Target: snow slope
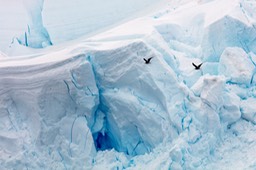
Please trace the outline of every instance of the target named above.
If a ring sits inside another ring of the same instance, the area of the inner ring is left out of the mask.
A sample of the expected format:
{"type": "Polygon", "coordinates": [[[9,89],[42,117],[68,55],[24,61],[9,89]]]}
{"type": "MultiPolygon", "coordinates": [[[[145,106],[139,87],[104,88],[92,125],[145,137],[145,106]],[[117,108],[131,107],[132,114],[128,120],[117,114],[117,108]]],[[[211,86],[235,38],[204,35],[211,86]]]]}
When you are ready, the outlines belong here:
{"type": "MultiPolygon", "coordinates": [[[[201,1],[171,1],[159,11],[141,18],[135,19],[89,38],[85,38],[58,46],[54,46],[39,50],[35,50],[16,44],[15,53],[29,53],[29,56],[5,57],[0,58],[0,128],[0,169],[160,169],[256,169],[255,153],[256,91],[255,85],[256,43],[255,14],[256,2],[251,0],[210,0],[201,1]],[[203,63],[201,70],[195,70],[191,63],[203,63]],[[143,58],[153,57],[150,64],[145,65],[143,58]]],[[[76,38],[68,35],[65,39],[76,38]]]]}
{"type": "Polygon", "coordinates": [[[27,50],[22,50],[16,45],[19,44],[35,48],[40,48],[52,45],[52,44],[56,45],[82,37],[87,37],[126,21],[136,17],[145,15],[160,8],[161,6],[166,4],[168,0],[162,0],[158,1],[154,0],[141,1],[129,0],[124,2],[117,0],[111,0],[107,2],[84,0],[77,0],[73,1],[65,0],[57,0],[53,1],[49,0],[9,0],[11,1],[0,0],[0,22],[1,20],[0,28],[1,30],[0,35],[1,39],[0,44],[0,50],[10,56],[23,55],[28,53],[27,50]]]}

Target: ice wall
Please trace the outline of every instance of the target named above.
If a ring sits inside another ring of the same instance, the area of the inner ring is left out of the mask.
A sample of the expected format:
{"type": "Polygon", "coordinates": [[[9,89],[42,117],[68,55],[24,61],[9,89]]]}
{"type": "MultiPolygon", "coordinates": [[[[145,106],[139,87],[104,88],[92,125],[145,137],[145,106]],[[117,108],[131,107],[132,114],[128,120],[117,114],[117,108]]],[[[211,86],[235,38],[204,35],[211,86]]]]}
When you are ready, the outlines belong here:
{"type": "Polygon", "coordinates": [[[98,90],[96,86],[93,73],[90,64],[80,55],[70,59],[53,63],[45,64],[40,64],[32,67],[28,66],[1,68],[1,112],[1,130],[0,134],[1,138],[0,144],[1,148],[1,169],[10,169],[14,168],[21,169],[25,168],[62,169],[69,168],[75,165],[79,167],[84,167],[88,165],[93,156],[96,152],[91,132],[89,128],[94,119],[95,112],[99,101],[98,90]]]}
{"type": "MultiPolygon", "coordinates": [[[[111,168],[117,167],[122,168],[130,168],[140,166],[145,166],[142,160],[152,159],[161,153],[154,148],[165,148],[169,156],[163,155],[162,160],[158,160],[156,169],[163,168],[161,162],[166,162],[165,167],[188,169],[193,169],[203,165],[207,159],[213,155],[216,146],[221,141],[223,132],[243,117],[247,120],[254,122],[252,109],[250,104],[255,99],[246,97],[242,99],[236,91],[231,88],[227,72],[219,72],[219,75],[202,75],[190,89],[176,74],[160,53],[146,42],[142,41],[132,41],[114,48],[94,50],[83,50],[83,46],[71,50],[53,54],[57,56],[65,54],[65,58],[61,58],[56,61],[33,66],[5,67],[1,68],[1,100],[1,113],[2,117],[1,138],[2,153],[1,163],[2,169],[11,167],[46,168],[53,167],[57,169],[81,168],[90,169],[104,166],[111,168]],[[144,64],[143,58],[154,57],[151,64],[144,64]],[[99,157],[103,155],[110,157],[103,160],[99,157]],[[112,161],[112,165],[106,165],[108,161],[112,161]],[[150,154],[143,158],[143,154],[150,154]],[[16,147],[11,147],[12,143],[16,147]]],[[[236,73],[236,69],[241,70],[244,65],[233,67],[222,58],[229,57],[225,51],[221,57],[222,64],[228,69],[233,69],[232,73],[236,73]]],[[[233,86],[244,87],[241,83],[233,86]]],[[[244,51],[238,57],[243,57],[244,51]]]]}
{"type": "Polygon", "coordinates": [[[228,165],[232,168],[255,168],[255,162],[252,150],[256,148],[255,119],[255,109],[254,104],[256,96],[255,79],[255,70],[256,58],[255,51],[253,9],[254,2],[248,1],[220,1],[197,1],[172,11],[168,10],[151,18],[147,23],[148,30],[143,29],[144,21],[141,26],[138,21],[110,31],[107,35],[97,37],[86,42],[69,46],[62,50],[50,51],[51,53],[34,57],[27,57],[17,60],[9,59],[1,60],[0,65],[0,139],[0,169],[10,169],[14,167],[18,169],[69,169],[220,169],[228,165]],[[221,4],[224,9],[218,16],[212,15],[210,9],[221,4]],[[192,20],[185,24],[174,18],[179,18],[191,16],[192,20]],[[191,62],[199,63],[203,62],[202,69],[195,70],[191,62]],[[145,64],[143,58],[153,57],[150,64],[145,64]],[[140,29],[132,30],[135,26],[140,29]]]}

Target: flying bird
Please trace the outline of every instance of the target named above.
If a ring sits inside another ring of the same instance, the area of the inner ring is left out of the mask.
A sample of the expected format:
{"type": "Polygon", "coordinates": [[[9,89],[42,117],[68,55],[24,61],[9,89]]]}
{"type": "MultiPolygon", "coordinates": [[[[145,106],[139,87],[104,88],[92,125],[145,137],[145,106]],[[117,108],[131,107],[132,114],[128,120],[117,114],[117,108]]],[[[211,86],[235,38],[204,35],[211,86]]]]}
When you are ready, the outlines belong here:
{"type": "Polygon", "coordinates": [[[200,63],[202,64],[197,65],[193,63],[192,64],[195,68],[195,70],[199,70],[201,66],[203,63],[200,63]]]}
{"type": "Polygon", "coordinates": [[[151,57],[147,59],[143,58],[145,62],[145,64],[149,64],[151,60],[153,57],[151,57]]]}

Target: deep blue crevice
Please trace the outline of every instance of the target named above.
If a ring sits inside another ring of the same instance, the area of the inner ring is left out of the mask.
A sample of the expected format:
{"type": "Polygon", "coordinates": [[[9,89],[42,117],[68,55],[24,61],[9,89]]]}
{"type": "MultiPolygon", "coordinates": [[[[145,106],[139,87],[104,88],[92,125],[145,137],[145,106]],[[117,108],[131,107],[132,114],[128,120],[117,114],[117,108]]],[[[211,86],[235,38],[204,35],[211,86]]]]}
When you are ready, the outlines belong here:
{"type": "Polygon", "coordinates": [[[105,116],[104,120],[103,127],[100,131],[94,133],[93,136],[94,144],[97,151],[109,150],[115,148],[115,146],[111,137],[111,133],[109,131],[108,133],[107,121],[107,117],[106,113],[108,112],[109,108],[105,105],[104,104],[104,99],[102,98],[102,94],[104,91],[104,89],[100,88],[99,81],[99,77],[96,71],[95,72],[95,67],[93,63],[92,59],[90,55],[87,55],[86,58],[87,60],[91,65],[95,80],[99,95],[99,103],[96,110],[95,111],[94,121],[91,127],[89,128],[91,129],[93,128],[96,122],[97,116],[97,112],[102,112],[105,116]]]}
{"type": "Polygon", "coordinates": [[[109,150],[113,148],[111,140],[108,134],[109,133],[104,133],[104,134],[100,132],[97,133],[93,135],[95,146],[97,151],[109,150]]]}

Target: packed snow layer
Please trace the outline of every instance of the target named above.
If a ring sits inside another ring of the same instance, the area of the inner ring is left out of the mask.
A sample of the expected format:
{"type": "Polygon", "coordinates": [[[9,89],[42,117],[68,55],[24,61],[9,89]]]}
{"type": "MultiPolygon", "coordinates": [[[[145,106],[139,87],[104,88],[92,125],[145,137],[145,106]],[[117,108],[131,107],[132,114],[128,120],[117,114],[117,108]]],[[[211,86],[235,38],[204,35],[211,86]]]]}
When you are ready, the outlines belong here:
{"type": "MultiPolygon", "coordinates": [[[[0,139],[0,169],[162,169],[256,169],[255,155],[256,139],[255,123],[256,119],[256,109],[254,105],[256,101],[255,74],[256,55],[255,26],[255,1],[231,0],[224,1],[218,0],[210,1],[193,1],[173,8],[168,6],[163,10],[145,18],[139,18],[80,42],[61,47],[51,47],[39,52],[32,49],[32,55],[9,58],[5,56],[0,63],[0,139]],[[198,64],[203,63],[201,70],[195,70],[191,62],[198,64]],[[150,64],[145,64],[143,58],[153,57],[150,64]]],[[[28,48],[22,46],[22,51],[27,50],[31,52],[28,48]]]]}
{"type": "Polygon", "coordinates": [[[49,0],[44,0],[44,9],[42,13],[43,19],[49,33],[54,44],[57,44],[72,40],[85,36],[92,35],[103,30],[107,28],[112,27],[118,23],[126,21],[135,17],[142,16],[148,13],[153,10],[155,10],[162,6],[162,4],[166,4],[169,2],[166,0],[140,0],[142,1],[130,0],[125,1],[115,0],[106,1],[96,0],[92,1],[86,0],[76,0],[72,1],[66,0],[57,0],[53,1],[49,0]]]}
{"type": "Polygon", "coordinates": [[[0,0],[0,31],[1,29],[0,35],[1,39],[0,44],[0,50],[10,56],[15,55],[21,55],[25,54],[19,49],[17,53],[13,50],[17,48],[17,44],[22,44],[22,45],[34,48],[45,48],[45,47],[62,43],[79,38],[82,36],[87,37],[126,21],[136,17],[145,15],[152,11],[159,9],[164,4],[168,3],[168,0],[145,0],[141,1],[131,0],[126,1],[112,0],[104,2],[98,0],[94,1],[86,0],[77,0],[73,1],[65,0],[57,0],[53,1],[49,0],[9,0],[11,1],[0,0]]]}

